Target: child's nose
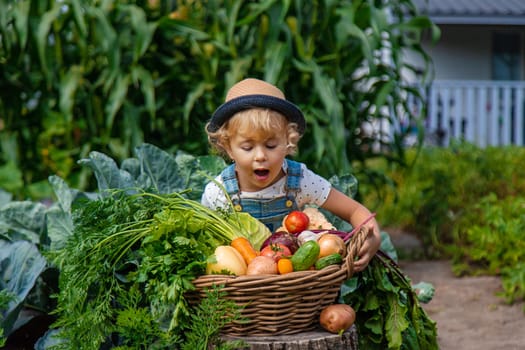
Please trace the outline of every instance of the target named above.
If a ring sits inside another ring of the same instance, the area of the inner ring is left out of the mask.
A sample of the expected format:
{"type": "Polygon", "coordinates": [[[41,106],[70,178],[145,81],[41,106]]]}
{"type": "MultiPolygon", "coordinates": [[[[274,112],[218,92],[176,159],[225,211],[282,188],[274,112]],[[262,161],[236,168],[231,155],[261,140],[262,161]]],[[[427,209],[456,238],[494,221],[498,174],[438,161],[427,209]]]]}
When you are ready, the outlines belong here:
{"type": "Polygon", "coordinates": [[[262,161],[266,159],[266,154],[262,148],[257,148],[255,154],[255,160],[258,161],[262,161]]]}

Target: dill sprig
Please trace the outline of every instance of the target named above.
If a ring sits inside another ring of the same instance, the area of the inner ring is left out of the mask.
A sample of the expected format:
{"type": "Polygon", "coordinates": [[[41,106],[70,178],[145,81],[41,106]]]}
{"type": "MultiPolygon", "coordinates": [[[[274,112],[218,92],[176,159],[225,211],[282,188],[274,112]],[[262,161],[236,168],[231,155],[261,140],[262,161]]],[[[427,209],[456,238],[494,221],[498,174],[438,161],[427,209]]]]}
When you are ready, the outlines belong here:
{"type": "Polygon", "coordinates": [[[243,348],[244,342],[240,341],[227,341],[222,339],[220,333],[221,329],[228,323],[242,320],[241,307],[231,300],[225,298],[226,293],[222,291],[220,286],[213,286],[205,291],[206,295],[195,309],[191,316],[191,322],[186,335],[186,341],[181,350],[208,350],[212,344],[216,350],[225,350],[243,348]]]}

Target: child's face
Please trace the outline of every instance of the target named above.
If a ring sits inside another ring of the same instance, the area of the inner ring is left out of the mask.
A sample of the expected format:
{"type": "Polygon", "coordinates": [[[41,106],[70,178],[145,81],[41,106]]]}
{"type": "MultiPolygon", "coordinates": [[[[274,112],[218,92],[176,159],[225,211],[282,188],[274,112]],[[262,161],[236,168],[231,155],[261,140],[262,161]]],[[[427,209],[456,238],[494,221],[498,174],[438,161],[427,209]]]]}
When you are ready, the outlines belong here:
{"type": "Polygon", "coordinates": [[[230,141],[228,149],[228,154],[231,159],[235,161],[238,180],[241,191],[253,192],[261,190],[275,183],[283,176],[282,167],[283,161],[287,154],[287,136],[285,131],[277,131],[271,134],[258,133],[257,130],[245,131],[247,130],[238,132],[230,137],[230,141]]]}

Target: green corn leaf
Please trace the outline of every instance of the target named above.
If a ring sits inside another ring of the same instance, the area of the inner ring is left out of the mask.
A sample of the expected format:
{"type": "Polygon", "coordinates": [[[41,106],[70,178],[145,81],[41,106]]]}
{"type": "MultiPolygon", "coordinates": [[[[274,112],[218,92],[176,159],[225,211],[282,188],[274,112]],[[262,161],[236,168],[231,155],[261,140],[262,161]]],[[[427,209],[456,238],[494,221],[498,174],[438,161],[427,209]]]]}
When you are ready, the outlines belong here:
{"type": "Polygon", "coordinates": [[[116,115],[119,110],[125,101],[129,86],[130,82],[130,75],[119,74],[116,79],[115,84],[109,95],[108,103],[105,108],[106,116],[106,125],[107,130],[111,130],[113,126],[116,115]]]}
{"type": "Polygon", "coordinates": [[[153,38],[153,35],[158,25],[154,22],[151,23],[147,21],[146,15],[143,9],[137,6],[133,5],[127,5],[124,7],[130,15],[131,25],[136,35],[133,42],[133,52],[134,62],[137,62],[144,54],[150,45],[153,38]]]}
{"type": "Polygon", "coordinates": [[[57,2],[54,5],[52,9],[51,9],[43,15],[37,27],[36,36],[37,49],[41,67],[48,84],[52,83],[50,68],[52,63],[50,64],[47,56],[47,52],[48,42],[53,22],[57,20],[60,15],[61,4],[57,2]]]}
{"type": "Polygon", "coordinates": [[[74,65],[65,74],[62,78],[60,84],[60,94],[59,105],[61,113],[63,114],[68,124],[72,123],[73,117],[73,107],[75,103],[75,94],[82,82],[82,67],[74,65]]]}
{"type": "Polygon", "coordinates": [[[80,1],[78,0],[71,0],[72,9],[74,16],[75,22],[82,38],[85,38],[87,35],[87,24],[84,17],[82,5],[80,1]]]}
{"type": "Polygon", "coordinates": [[[19,44],[22,49],[26,47],[29,34],[28,32],[29,28],[28,24],[30,8],[30,1],[18,1],[12,4],[13,8],[13,16],[15,19],[15,25],[17,33],[20,39],[20,43],[19,44]]]}
{"type": "Polygon", "coordinates": [[[188,131],[190,127],[190,114],[196,102],[209,90],[210,86],[205,82],[197,83],[194,88],[188,95],[186,99],[183,111],[184,111],[183,118],[185,130],[188,131]]]}
{"type": "Polygon", "coordinates": [[[283,75],[283,71],[285,63],[288,58],[290,53],[288,45],[281,42],[274,42],[267,48],[264,72],[264,79],[269,82],[276,84],[279,79],[279,77],[283,75]]]}
{"type": "Polygon", "coordinates": [[[156,112],[155,99],[155,90],[154,81],[152,76],[150,72],[140,66],[132,66],[130,73],[132,81],[138,83],[143,94],[145,98],[145,105],[146,109],[151,117],[155,117],[156,112]]]}

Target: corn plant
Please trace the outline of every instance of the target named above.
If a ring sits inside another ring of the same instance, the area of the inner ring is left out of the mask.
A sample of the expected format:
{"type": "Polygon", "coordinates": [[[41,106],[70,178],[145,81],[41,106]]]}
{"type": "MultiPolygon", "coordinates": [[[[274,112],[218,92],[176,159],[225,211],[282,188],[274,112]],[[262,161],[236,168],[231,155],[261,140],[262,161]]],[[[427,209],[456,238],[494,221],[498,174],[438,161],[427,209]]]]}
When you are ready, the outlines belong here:
{"type": "MultiPolygon", "coordinates": [[[[417,71],[404,61],[404,52],[411,51],[431,63],[420,43],[422,34],[435,28],[428,18],[419,16],[411,0],[384,1],[378,0],[333,1],[279,0],[244,1],[240,0],[152,0],[146,1],[76,0],[0,1],[0,164],[4,173],[23,168],[21,174],[0,177],[10,179],[8,183],[26,197],[30,185],[46,179],[51,174],[58,174],[80,189],[92,186],[87,175],[75,162],[93,150],[104,152],[119,160],[129,157],[137,145],[148,142],[170,151],[183,150],[197,155],[209,152],[203,129],[212,112],[223,101],[226,90],[235,82],[247,76],[262,78],[282,88],[290,99],[302,108],[309,124],[298,157],[325,176],[338,175],[352,170],[352,163],[385,153],[394,161],[403,161],[403,131],[398,128],[400,117],[418,122],[419,116],[410,110],[406,100],[410,96],[420,99],[418,91],[403,81],[401,71],[417,71]],[[393,126],[393,138],[373,137],[363,131],[362,123],[382,121],[393,126]],[[372,147],[380,140],[381,148],[372,147]]],[[[9,188],[0,181],[0,188],[9,188]]]]}

